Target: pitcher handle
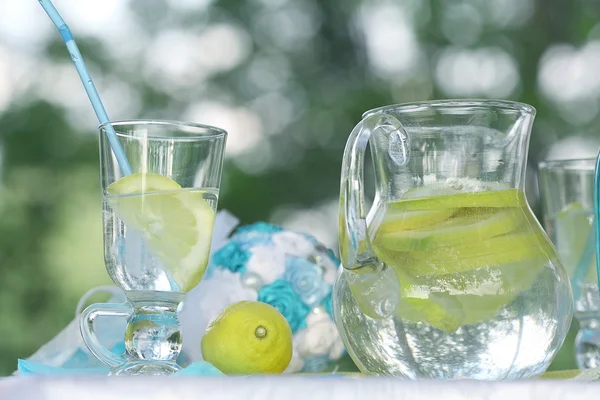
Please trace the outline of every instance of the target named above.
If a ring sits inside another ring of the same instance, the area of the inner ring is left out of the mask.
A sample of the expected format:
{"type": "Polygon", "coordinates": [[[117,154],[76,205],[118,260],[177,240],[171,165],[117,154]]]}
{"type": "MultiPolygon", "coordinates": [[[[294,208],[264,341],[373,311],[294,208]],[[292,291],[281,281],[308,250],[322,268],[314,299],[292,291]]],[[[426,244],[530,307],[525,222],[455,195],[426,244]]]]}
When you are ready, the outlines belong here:
{"type": "Polygon", "coordinates": [[[119,317],[128,318],[133,313],[133,309],[129,303],[97,303],[91,305],[84,310],[80,317],[79,321],[81,334],[84,342],[92,354],[101,361],[112,368],[124,364],[127,360],[123,355],[119,355],[112,352],[101,343],[95,333],[94,326],[94,322],[97,317],[119,317]]]}
{"type": "Polygon", "coordinates": [[[393,163],[399,166],[408,164],[410,147],[407,134],[401,123],[395,118],[386,114],[373,114],[364,119],[352,130],[346,145],[343,158],[341,177],[339,226],[340,232],[340,254],[344,268],[351,270],[356,270],[366,267],[378,270],[381,266],[381,262],[376,256],[373,250],[367,229],[364,190],[364,155],[372,133],[382,129],[384,134],[389,135],[389,142],[388,155],[393,163]]]}

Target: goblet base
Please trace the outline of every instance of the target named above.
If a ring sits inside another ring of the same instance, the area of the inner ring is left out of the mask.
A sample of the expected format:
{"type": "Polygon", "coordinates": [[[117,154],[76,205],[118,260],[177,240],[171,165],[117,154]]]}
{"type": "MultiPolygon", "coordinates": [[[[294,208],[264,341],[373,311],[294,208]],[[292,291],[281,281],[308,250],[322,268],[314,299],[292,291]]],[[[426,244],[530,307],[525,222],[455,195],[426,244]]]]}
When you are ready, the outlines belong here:
{"type": "Polygon", "coordinates": [[[109,374],[111,376],[126,376],[149,375],[155,376],[162,375],[171,375],[182,369],[180,366],[173,362],[158,362],[154,361],[150,362],[146,361],[131,361],[112,369],[109,374]]]}

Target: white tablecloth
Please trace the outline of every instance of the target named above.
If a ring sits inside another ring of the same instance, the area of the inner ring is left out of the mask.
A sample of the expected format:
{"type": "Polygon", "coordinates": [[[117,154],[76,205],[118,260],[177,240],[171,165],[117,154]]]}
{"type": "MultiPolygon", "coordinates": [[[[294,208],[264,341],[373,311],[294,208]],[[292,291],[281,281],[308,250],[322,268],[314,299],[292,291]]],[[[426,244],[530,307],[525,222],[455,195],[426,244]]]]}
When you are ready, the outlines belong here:
{"type": "Polygon", "coordinates": [[[111,400],[116,399],[139,400],[176,400],[199,399],[266,400],[270,399],[285,400],[349,400],[353,399],[370,400],[570,400],[597,400],[600,394],[600,382],[550,381],[491,382],[455,381],[406,381],[398,379],[382,378],[302,377],[181,378],[169,377],[93,377],[55,378],[11,377],[0,379],[0,400],[66,400],[70,399],[85,400],[111,400]]]}

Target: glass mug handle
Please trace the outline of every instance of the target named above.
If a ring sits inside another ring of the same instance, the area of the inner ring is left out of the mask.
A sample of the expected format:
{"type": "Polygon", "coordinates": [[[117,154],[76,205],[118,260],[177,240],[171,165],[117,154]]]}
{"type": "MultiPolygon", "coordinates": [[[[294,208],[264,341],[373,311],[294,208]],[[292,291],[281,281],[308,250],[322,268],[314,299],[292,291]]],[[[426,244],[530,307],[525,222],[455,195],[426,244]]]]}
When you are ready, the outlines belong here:
{"type": "Polygon", "coordinates": [[[364,194],[364,155],[371,136],[376,130],[382,130],[384,134],[388,136],[388,147],[387,155],[395,165],[401,166],[408,164],[410,147],[407,134],[399,121],[395,118],[386,114],[376,114],[363,119],[352,131],[347,142],[344,153],[341,174],[339,235],[340,233],[340,254],[344,268],[348,270],[358,270],[365,267],[376,270],[382,267],[374,252],[367,232],[366,209],[364,194]]]}
{"type": "MultiPolygon", "coordinates": [[[[347,270],[346,279],[359,308],[368,316],[375,319],[386,318],[393,314],[400,301],[400,283],[394,271],[383,264],[374,253],[367,229],[366,210],[364,195],[364,157],[367,145],[373,133],[379,130],[387,137],[387,152],[381,153],[381,148],[371,154],[375,157],[381,156],[386,157],[396,166],[402,166],[408,164],[410,147],[407,134],[398,120],[386,114],[376,114],[363,119],[354,129],[350,135],[344,153],[341,177],[339,236],[340,254],[343,267],[347,270]]],[[[389,179],[385,171],[378,171],[380,179],[385,181],[389,179]]],[[[377,195],[374,207],[378,200],[377,195]]]]}
{"type": "Polygon", "coordinates": [[[84,310],[80,317],[79,324],[82,337],[84,342],[92,354],[102,362],[111,367],[116,367],[124,364],[127,360],[123,355],[119,355],[112,352],[101,343],[95,333],[94,326],[94,322],[97,317],[118,317],[129,318],[133,312],[132,306],[128,303],[97,303],[91,305],[84,310]]]}

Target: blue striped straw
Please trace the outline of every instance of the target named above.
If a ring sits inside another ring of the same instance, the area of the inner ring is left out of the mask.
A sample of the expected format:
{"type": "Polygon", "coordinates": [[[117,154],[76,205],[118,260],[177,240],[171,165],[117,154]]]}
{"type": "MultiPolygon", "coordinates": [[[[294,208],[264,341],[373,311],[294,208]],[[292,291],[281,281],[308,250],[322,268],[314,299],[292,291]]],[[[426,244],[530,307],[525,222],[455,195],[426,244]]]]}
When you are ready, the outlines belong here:
{"type": "Polygon", "coordinates": [[[88,96],[91,102],[100,124],[106,124],[105,127],[109,143],[120,167],[123,174],[128,175],[132,173],[130,165],[126,157],[113,126],[109,123],[110,121],[94,84],[79,50],[77,45],[69,28],[50,0],[38,0],[52,21],[56,26],[64,41],[73,61],[88,96]]]}

